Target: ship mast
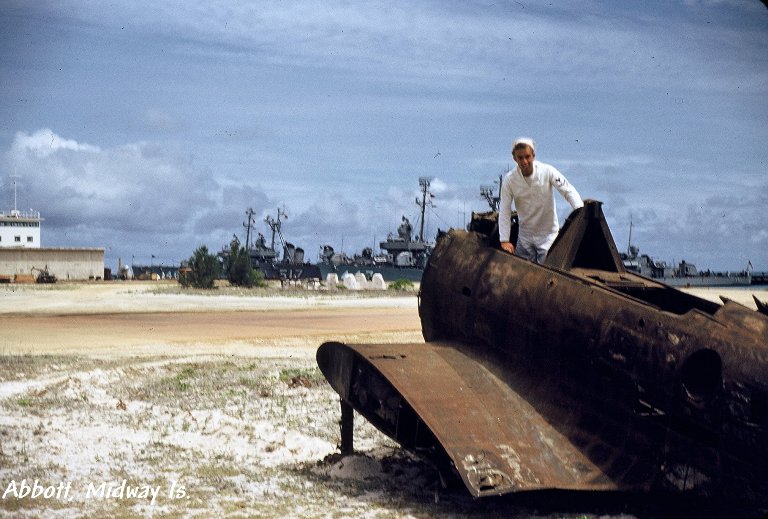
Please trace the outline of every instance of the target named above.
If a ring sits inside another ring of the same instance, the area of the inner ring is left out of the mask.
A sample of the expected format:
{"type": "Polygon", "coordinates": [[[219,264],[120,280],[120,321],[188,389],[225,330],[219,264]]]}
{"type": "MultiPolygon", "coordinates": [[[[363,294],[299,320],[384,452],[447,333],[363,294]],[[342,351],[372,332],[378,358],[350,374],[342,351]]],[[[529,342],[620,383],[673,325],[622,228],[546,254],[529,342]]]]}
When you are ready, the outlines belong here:
{"type": "Polygon", "coordinates": [[[430,184],[433,178],[434,177],[419,177],[419,183],[422,195],[420,201],[417,197],[416,202],[420,209],[421,219],[420,226],[419,241],[424,243],[425,210],[427,206],[433,207],[431,200],[432,195],[429,191],[430,184]],[[430,195],[430,200],[426,199],[428,194],[430,195]]]}
{"type": "Polygon", "coordinates": [[[272,232],[271,247],[274,251],[275,239],[275,233],[279,236],[282,245],[285,252],[289,257],[284,259],[291,261],[293,260],[292,254],[288,249],[284,238],[281,232],[281,217],[287,217],[285,211],[278,208],[277,220],[268,215],[264,220],[269,226],[272,232]]]}
{"type": "Polygon", "coordinates": [[[248,251],[250,244],[250,239],[251,225],[255,223],[253,216],[254,212],[252,208],[248,208],[246,212],[247,218],[247,222],[243,223],[243,226],[246,227],[246,239],[245,250],[248,251]]]}
{"type": "Polygon", "coordinates": [[[500,195],[503,176],[504,175],[500,174],[498,183],[499,187],[499,195],[494,195],[494,186],[488,185],[481,186],[481,197],[486,200],[490,207],[492,211],[497,212],[499,211],[500,203],[500,195]]]}

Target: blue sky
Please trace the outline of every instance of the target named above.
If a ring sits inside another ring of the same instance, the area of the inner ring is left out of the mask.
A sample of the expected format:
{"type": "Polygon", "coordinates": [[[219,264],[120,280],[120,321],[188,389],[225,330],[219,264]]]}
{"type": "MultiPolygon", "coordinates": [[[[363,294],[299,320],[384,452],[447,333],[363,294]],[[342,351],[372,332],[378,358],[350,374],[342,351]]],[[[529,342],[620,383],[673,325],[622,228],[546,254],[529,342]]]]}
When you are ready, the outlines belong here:
{"type": "MultiPolygon", "coordinates": [[[[751,260],[756,270],[768,270],[768,9],[760,1],[570,2],[493,1],[483,2],[220,2],[212,0],[106,2],[86,1],[37,2],[2,0],[0,14],[0,209],[10,209],[14,201],[9,176],[17,176],[19,208],[43,212],[43,246],[105,247],[107,266],[116,267],[117,260],[176,264],[202,243],[217,251],[236,234],[243,239],[246,208],[256,211],[258,230],[268,235],[263,218],[285,208],[284,235],[314,260],[323,243],[350,254],[387,237],[405,215],[416,221],[418,177],[432,177],[435,208],[426,215],[427,233],[465,225],[471,211],[486,211],[479,186],[492,184],[511,164],[510,145],[515,136],[531,136],[538,142],[537,159],[557,166],[586,198],[601,200],[619,250],[626,249],[631,218],[633,243],[659,260],[695,262],[700,268],[740,270],[751,260]]],[[[567,203],[558,198],[561,220],[567,215],[567,203]]]]}

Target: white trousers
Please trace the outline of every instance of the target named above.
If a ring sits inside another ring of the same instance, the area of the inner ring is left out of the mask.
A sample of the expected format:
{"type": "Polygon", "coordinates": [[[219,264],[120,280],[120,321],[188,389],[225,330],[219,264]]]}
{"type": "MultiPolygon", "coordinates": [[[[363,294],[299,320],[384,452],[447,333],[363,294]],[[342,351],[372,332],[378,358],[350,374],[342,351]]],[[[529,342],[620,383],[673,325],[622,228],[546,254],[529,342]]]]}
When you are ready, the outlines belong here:
{"type": "Polygon", "coordinates": [[[524,236],[519,236],[516,248],[515,254],[525,259],[541,264],[543,263],[549,250],[557,235],[557,232],[543,238],[531,239],[524,236]]]}

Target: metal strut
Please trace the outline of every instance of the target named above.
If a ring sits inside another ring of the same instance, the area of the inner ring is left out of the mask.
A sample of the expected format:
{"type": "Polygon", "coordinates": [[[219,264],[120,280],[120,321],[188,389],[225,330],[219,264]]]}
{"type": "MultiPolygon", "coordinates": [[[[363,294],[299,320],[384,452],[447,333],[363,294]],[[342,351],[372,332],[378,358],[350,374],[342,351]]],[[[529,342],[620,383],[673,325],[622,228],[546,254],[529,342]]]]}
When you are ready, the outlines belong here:
{"type": "Polygon", "coordinates": [[[341,415],[340,425],[341,439],[341,455],[349,455],[354,453],[353,439],[354,427],[354,420],[353,407],[342,399],[340,399],[341,415]]]}

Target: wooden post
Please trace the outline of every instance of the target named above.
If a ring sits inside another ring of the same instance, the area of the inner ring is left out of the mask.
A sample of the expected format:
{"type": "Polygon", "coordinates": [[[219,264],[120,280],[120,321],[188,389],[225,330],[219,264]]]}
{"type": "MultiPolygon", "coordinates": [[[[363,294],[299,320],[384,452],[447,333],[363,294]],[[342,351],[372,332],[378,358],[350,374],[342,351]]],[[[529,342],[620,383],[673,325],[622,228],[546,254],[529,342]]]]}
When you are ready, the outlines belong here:
{"type": "Polygon", "coordinates": [[[341,437],[341,455],[349,455],[354,452],[353,441],[353,434],[354,422],[353,407],[342,399],[340,400],[341,412],[341,419],[340,423],[341,437]]]}

